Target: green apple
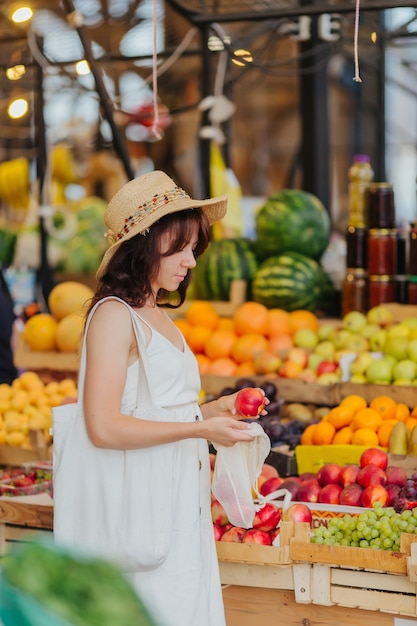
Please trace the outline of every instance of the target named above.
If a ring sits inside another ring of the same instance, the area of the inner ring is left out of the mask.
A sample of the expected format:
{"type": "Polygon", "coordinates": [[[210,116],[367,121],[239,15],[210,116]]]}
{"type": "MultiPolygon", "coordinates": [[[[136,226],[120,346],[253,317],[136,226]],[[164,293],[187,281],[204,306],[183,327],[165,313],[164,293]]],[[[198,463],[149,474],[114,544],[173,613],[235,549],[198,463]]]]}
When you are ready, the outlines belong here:
{"type": "Polygon", "coordinates": [[[407,351],[407,356],[415,362],[417,363],[417,338],[413,339],[412,339],[408,342],[407,351]]]}
{"type": "Polygon", "coordinates": [[[314,372],[317,368],[317,367],[322,361],[327,360],[324,356],[317,353],[317,352],[313,352],[309,354],[307,367],[308,369],[312,369],[314,372]]]}
{"type": "Polygon", "coordinates": [[[369,365],[366,370],[365,373],[366,378],[369,383],[378,384],[390,384],[392,380],[392,374],[393,366],[391,362],[384,357],[378,359],[374,359],[369,365]]]}
{"type": "Polygon", "coordinates": [[[317,345],[314,349],[314,353],[319,355],[323,357],[323,360],[333,361],[336,350],[334,343],[330,340],[326,340],[319,343],[317,345]]]}
{"type": "Polygon", "coordinates": [[[360,331],[360,335],[361,335],[366,338],[369,339],[377,332],[381,329],[380,325],[367,323],[360,331]]]}
{"type": "Polygon", "coordinates": [[[342,328],[350,331],[355,333],[360,332],[362,328],[366,325],[367,321],[366,315],[361,312],[357,311],[351,311],[345,315],[342,319],[342,328]]]}
{"type": "Polygon", "coordinates": [[[387,331],[382,328],[370,337],[369,342],[369,346],[372,351],[376,352],[383,351],[386,339],[386,335],[387,331]]]}
{"type": "Polygon", "coordinates": [[[346,346],[348,341],[352,339],[355,335],[352,332],[345,329],[341,329],[336,332],[334,339],[334,343],[336,350],[344,349],[346,346]]]}
{"type": "Polygon", "coordinates": [[[351,375],[350,381],[351,383],[360,384],[364,384],[368,382],[366,376],[363,374],[356,374],[352,376],[351,375]]]}
{"type": "Polygon", "coordinates": [[[317,376],[316,383],[322,385],[329,385],[337,383],[339,383],[341,378],[341,374],[337,372],[327,372],[317,376]]]}
{"type": "Polygon", "coordinates": [[[316,332],[308,328],[300,328],[294,333],[293,338],[294,345],[297,347],[308,348],[306,349],[314,348],[318,344],[319,340],[316,332]]]}
{"type": "Polygon", "coordinates": [[[412,380],[416,377],[417,371],[417,363],[410,359],[402,359],[397,362],[394,366],[392,371],[394,382],[400,379],[405,379],[412,380]]]}
{"type": "Polygon", "coordinates": [[[364,375],[367,368],[374,359],[373,355],[368,351],[358,354],[350,366],[350,373],[353,375],[364,375]]]}
{"type": "Polygon", "coordinates": [[[374,324],[378,324],[380,326],[387,326],[391,325],[394,321],[394,317],[390,309],[382,304],[376,306],[369,309],[366,315],[368,323],[374,324]]]}
{"type": "Polygon", "coordinates": [[[409,341],[407,337],[391,337],[387,336],[384,346],[383,350],[386,355],[390,355],[399,361],[408,357],[408,349],[409,341]]]}
{"type": "Polygon", "coordinates": [[[414,383],[413,379],[402,378],[398,378],[392,382],[393,385],[400,386],[412,386],[414,383]]]}
{"type": "Polygon", "coordinates": [[[409,338],[410,332],[411,329],[406,325],[402,323],[397,323],[387,328],[387,339],[404,338],[402,337],[409,338]]]}
{"type": "Polygon", "coordinates": [[[404,319],[402,322],[404,324],[411,330],[413,330],[417,329],[417,316],[411,316],[409,317],[404,319]]]}
{"type": "Polygon", "coordinates": [[[410,333],[408,338],[409,338],[410,341],[414,339],[417,339],[417,328],[412,328],[414,329],[410,329],[410,333]]]}
{"type": "Polygon", "coordinates": [[[390,363],[392,367],[394,367],[398,361],[394,356],[388,354],[384,354],[384,358],[390,363]]]}
{"type": "Polygon", "coordinates": [[[355,334],[350,338],[348,339],[345,345],[345,349],[359,353],[360,352],[368,350],[369,346],[369,341],[365,338],[359,334],[355,334]]]}
{"type": "Polygon", "coordinates": [[[317,334],[319,342],[327,340],[333,340],[335,336],[336,332],[336,328],[334,324],[328,323],[322,323],[321,325],[320,323],[318,330],[317,329],[317,334]]]}

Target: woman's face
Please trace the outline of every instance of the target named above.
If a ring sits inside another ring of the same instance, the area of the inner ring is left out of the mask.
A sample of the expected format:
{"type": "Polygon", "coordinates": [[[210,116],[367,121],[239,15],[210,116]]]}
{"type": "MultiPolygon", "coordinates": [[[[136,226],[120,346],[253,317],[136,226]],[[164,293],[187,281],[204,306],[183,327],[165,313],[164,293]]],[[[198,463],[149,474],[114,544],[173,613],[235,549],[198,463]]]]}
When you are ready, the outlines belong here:
{"type": "MultiPolygon", "coordinates": [[[[195,222],[192,226],[191,238],[189,242],[185,243],[181,249],[168,256],[161,256],[159,269],[155,280],[153,284],[154,292],[157,293],[159,289],[164,289],[167,291],[176,291],[179,285],[185,278],[189,270],[195,267],[196,263],[194,252],[197,246],[198,240],[198,226],[195,222]]],[[[171,241],[171,234],[167,232],[161,236],[160,245],[161,254],[163,255],[169,249],[171,241]]]]}

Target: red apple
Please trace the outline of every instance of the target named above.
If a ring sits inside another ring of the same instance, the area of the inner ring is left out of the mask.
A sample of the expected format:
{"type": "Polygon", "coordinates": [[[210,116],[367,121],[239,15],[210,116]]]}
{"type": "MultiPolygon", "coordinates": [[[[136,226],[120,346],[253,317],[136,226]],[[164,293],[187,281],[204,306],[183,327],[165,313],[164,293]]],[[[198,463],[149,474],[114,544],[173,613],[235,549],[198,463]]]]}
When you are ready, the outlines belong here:
{"type": "Polygon", "coordinates": [[[271,539],[272,544],[276,538],[280,533],[280,527],[278,527],[269,532],[271,539]]]}
{"type": "Polygon", "coordinates": [[[378,466],[383,470],[387,468],[389,458],[387,452],[379,448],[372,447],[365,450],[362,454],[360,458],[360,467],[365,467],[366,465],[373,464],[378,466]]]}
{"type": "Polygon", "coordinates": [[[388,500],[386,504],[386,506],[391,506],[394,500],[397,498],[401,488],[399,485],[393,484],[386,484],[385,488],[388,494],[388,500]]]}
{"type": "Polygon", "coordinates": [[[304,472],[298,476],[298,478],[301,483],[305,481],[309,481],[313,479],[317,480],[317,474],[313,472],[304,472]]]}
{"type": "Polygon", "coordinates": [[[240,527],[232,526],[229,530],[225,531],[221,537],[220,541],[225,542],[232,542],[241,543],[244,536],[246,532],[246,529],[240,527]]]}
{"type": "Polygon", "coordinates": [[[350,506],[362,506],[361,497],[363,489],[358,483],[350,483],[345,486],[340,493],[339,500],[339,505],[350,506]]]}
{"type": "MultiPolygon", "coordinates": [[[[285,479],[282,483],[280,487],[280,489],[284,489],[288,490],[291,494],[291,499],[294,500],[296,499],[300,483],[296,478],[297,477],[290,477],[285,479]]],[[[282,499],[284,498],[279,498],[282,499]]]]}
{"type": "Polygon", "coordinates": [[[386,481],[386,475],[384,471],[378,466],[371,463],[360,469],[357,477],[357,481],[361,486],[365,488],[371,485],[385,485],[386,481]]]}
{"type": "Polygon", "coordinates": [[[363,492],[361,498],[361,502],[363,507],[372,508],[374,504],[378,502],[382,506],[386,506],[389,498],[389,495],[386,489],[382,485],[378,484],[373,484],[366,487],[363,492]]]}
{"type": "Polygon", "coordinates": [[[268,546],[272,545],[272,541],[269,533],[259,529],[252,528],[247,530],[244,536],[243,535],[242,543],[255,544],[264,545],[268,545],[268,546]]]}
{"type": "Polygon", "coordinates": [[[338,371],[339,367],[338,363],[330,361],[322,360],[318,365],[316,369],[316,375],[319,376],[326,373],[334,373],[338,371]]]}
{"type": "Polygon", "coordinates": [[[358,465],[354,464],[349,464],[342,467],[339,479],[339,482],[343,488],[344,487],[350,484],[355,484],[357,481],[357,477],[360,469],[358,465]]]}
{"type": "Polygon", "coordinates": [[[220,541],[221,538],[224,533],[224,527],[223,527],[218,524],[213,524],[213,527],[215,539],[216,541],[220,541]]]}
{"type": "Polygon", "coordinates": [[[301,503],[295,503],[291,505],[283,512],[282,516],[282,520],[284,521],[303,522],[307,522],[311,524],[312,520],[312,514],[311,510],[308,505],[300,502],[301,503]]]}
{"type": "Polygon", "coordinates": [[[268,463],[264,463],[262,467],[261,473],[265,478],[278,477],[279,473],[277,469],[272,465],[268,463]]]}
{"type": "Polygon", "coordinates": [[[213,499],[211,503],[211,509],[212,519],[213,523],[217,524],[220,526],[224,526],[229,523],[229,519],[225,510],[221,504],[217,499],[213,499]]]}
{"type": "Polygon", "coordinates": [[[293,361],[285,360],[278,370],[278,375],[283,378],[293,379],[297,379],[302,371],[304,369],[302,365],[298,363],[294,363],[293,361]]]}
{"type": "Polygon", "coordinates": [[[340,504],[340,495],[343,489],[340,484],[330,483],[321,488],[318,501],[321,503],[336,504],[340,504]]]}
{"type": "Polygon", "coordinates": [[[278,524],[280,520],[281,516],[281,511],[277,507],[272,504],[267,502],[264,506],[257,511],[255,515],[252,523],[252,527],[256,529],[262,530],[266,532],[273,530],[278,524]]]}
{"type": "Polygon", "coordinates": [[[247,387],[239,391],[236,397],[235,403],[235,407],[238,414],[245,417],[255,417],[261,414],[265,407],[265,394],[258,388],[247,387]]]}
{"type": "Polygon", "coordinates": [[[407,479],[407,475],[405,471],[401,468],[396,466],[389,466],[385,469],[386,479],[386,485],[397,485],[401,487],[405,485],[407,479]]]}
{"type": "Polygon", "coordinates": [[[341,472],[341,466],[335,463],[327,463],[320,468],[317,473],[317,479],[320,486],[322,487],[328,484],[338,484],[341,472]]]}
{"type": "Polygon", "coordinates": [[[273,476],[268,479],[261,485],[260,490],[260,494],[264,496],[277,490],[282,488],[284,481],[281,477],[273,476]]]}
{"type": "Polygon", "coordinates": [[[303,481],[300,485],[297,494],[297,500],[303,502],[318,502],[321,489],[320,485],[316,479],[310,479],[312,480],[303,481]]]}

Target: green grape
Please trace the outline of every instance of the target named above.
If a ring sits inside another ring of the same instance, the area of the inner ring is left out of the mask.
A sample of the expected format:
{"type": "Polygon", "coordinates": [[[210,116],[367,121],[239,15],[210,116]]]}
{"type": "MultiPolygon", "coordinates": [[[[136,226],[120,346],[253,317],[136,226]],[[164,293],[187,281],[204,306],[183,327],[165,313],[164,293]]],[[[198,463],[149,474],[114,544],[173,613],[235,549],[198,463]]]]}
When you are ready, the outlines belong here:
{"type": "Polygon", "coordinates": [[[368,548],[369,546],[369,542],[367,540],[363,539],[359,542],[359,546],[363,548],[368,548]]]}

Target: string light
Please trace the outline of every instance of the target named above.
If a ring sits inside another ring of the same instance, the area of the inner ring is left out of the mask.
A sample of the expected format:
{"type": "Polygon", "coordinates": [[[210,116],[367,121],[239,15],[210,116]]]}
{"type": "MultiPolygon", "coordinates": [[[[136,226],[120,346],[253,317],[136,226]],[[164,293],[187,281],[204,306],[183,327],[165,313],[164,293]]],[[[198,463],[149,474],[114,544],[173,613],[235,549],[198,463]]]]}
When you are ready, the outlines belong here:
{"type": "Polygon", "coordinates": [[[26,73],[26,69],[24,65],[22,64],[18,64],[13,66],[6,69],[6,76],[9,80],[13,81],[21,79],[25,74],[26,73]]]}
{"type": "Polygon", "coordinates": [[[12,21],[15,23],[23,23],[29,21],[33,16],[33,12],[31,8],[27,6],[26,6],[18,8],[14,11],[11,17],[12,21]]]}
{"type": "Polygon", "coordinates": [[[88,75],[90,72],[90,68],[89,63],[85,60],[83,60],[76,63],[75,67],[77,75],[81,76],[88,75]]]}
{"type": "Polygon", "coordinates": [[[7,111],[8,115],[11,119],[19,119],[24,116],[27,112],[29,107],[28,106],[28,101],[23,98],[17,98],[9,104],[7,111]]]}

